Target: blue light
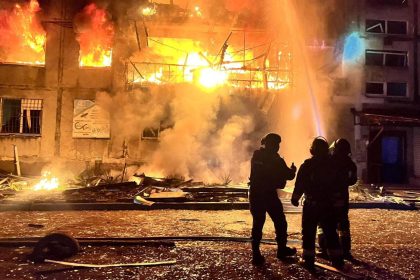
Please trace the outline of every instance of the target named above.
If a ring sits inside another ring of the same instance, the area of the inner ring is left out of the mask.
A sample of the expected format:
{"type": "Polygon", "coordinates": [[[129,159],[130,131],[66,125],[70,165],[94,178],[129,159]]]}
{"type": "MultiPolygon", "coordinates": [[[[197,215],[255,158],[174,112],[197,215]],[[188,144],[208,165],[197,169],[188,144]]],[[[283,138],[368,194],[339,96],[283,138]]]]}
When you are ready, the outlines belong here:
{"type": "Polygon", "coordinates": [[[345,38],[343,56],[344,61],[348,62],[358,60],[356,59],[360,58],[364,51],[364,43],[357,32],[353,32],[345,38]]]}

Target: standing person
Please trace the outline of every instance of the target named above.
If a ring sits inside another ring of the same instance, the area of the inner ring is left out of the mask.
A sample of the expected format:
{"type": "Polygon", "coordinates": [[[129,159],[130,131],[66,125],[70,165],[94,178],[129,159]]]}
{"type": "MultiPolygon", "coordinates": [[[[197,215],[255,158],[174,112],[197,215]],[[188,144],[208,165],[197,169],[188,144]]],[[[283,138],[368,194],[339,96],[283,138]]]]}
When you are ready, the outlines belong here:
{"type": "Polygon", "coordinates": [[[344,263],[336,229],[337,225],[333,211],[333,204],[332,191],[335,174],[335,169],[332,161],[328,153],[328,143],[323,137],[318,137],[313,140],[310,150],[312,157],[306,160],[299,169],[291,201],[293,205],[298,206],[300,198],[305,195],[302,217],[303,262],[304,266],[310,269],[314,269],[315,255],[315,244],[317,225],[320,224],[326,237],[327,251],[334,267],[342,267],[344,263]]]}
{"type": "Polygon", "coordinates": [[[349,209],[349,186],[354,185],[357,181],[357,169],[356,165],[351,158],[351,147],[349,142],[345,138],[340,138],[333,143],[332,152],[332,160],[334,165],[337,169],[337,174],[334,188],[335,192],[333,196],[335,201],[334,206],[335,210],[334,211],[337,215],[338,224],[337,227],[344,258],[349,260],[353,259],[351,252],[351,244],[350,223],[348,215],[349,209]]]}
{"type": "MultiPolygon", "coordinates": [[[[334,212],[336,215],[339,238],[342,248],[344,258],[350,260],[354,259],[351,253],[351,244],[350,223],[348,215],[349,209],[349,192],[348,190],[349,186],[354,185],[357,181],[357,168],[351,157],[351,147],[349,142],[345,138],[340,138],[333,142],[330,148],[332,162],[336,170],[336,174],[333,191],[334,207],[334,212]]],[[[318,234],[318,241],[321,252],[324,256],[326,253],[326,240],[321,228],[318,234]]]]}
{"type": "Polygon", "coordinates": [[[291,180],[295,177],[296,167],[292,164],[290,169],[286,164],[283,158],[278,155],[281,139],[280,135],[273,133],[268,133],[261,141],[262,147],[254,152],[251,160],[250,189],[249,193],[250,211],[253,217],[252,234],[252,242],[253,264],[258,265],[263,264],[265,260],[260,251],[259,247],[262,236],[262,232],[266,217],[266,212],[268,213],[274,224],[278,247],[277,252],[277,258],[282,259],[296,254],[296,249],[287,247],[287,222],[283,211],[283,207],[276,190],[278,188],[284,188],[287,180],[291,180]]]}

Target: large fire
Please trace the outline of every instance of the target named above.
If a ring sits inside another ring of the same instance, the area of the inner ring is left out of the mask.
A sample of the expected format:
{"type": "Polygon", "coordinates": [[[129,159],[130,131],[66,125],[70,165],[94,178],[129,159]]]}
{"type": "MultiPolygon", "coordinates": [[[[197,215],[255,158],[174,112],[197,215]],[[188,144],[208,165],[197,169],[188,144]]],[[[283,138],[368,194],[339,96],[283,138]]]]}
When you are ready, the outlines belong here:
{"type": "Polygon", "coordinates": [[[204,88],[212,88],[224,85],[224,86],[250,88],[263,88],[277,90],[285,89],[290,83],[289,72],[291,65],[291,53],[287,52],[284,56],[282,51],[278,51],[277,55],[271,55],[273,67],[270,66],[267,46],[254,49],[241,49],[225,44],[218,54],[211,54],[200,42],[189,39],[179,38],[150,38],[149,39],[149,48],[145,53],[140,55],[143,62],[130,64],[134,67],[128,71],[133,83],[150,83],[154,84],[169,83],[195,83],[204,88]],[[254,51],[259,52],[254,55],[254,51]]]}
{"type": "Polygon", "coordinates": [[[98,7],[95,3],[91,3],[84,8],[76,17],[75,24],[77,31],[77,40],[80,46],[79,65],[82,67],[107,67],[111,66],[112,58],[112,47],[114,36],[114,27],[107,12],[103,9],[98,7]]]}
{"type": "Polygon", "coordinates": [[[32,0],[26,4],[15,4],[9,8],[7,8],[0,10],[0,60],[4,62],[28,64],[45,64],[45,52],[44,48],[46,40],[46,33],[43,29],[37,16],[37,13],[40,12],[40,7],[37,0],[32,0]]]}

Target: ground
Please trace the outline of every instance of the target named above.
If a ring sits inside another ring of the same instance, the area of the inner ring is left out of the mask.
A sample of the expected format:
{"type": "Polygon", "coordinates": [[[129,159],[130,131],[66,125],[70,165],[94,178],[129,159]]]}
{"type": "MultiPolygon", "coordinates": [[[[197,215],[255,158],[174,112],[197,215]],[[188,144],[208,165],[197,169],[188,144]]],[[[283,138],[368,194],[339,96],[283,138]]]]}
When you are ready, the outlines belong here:
{"type": "MultiPolygon", "coordinates": [[[[174,245],[150,246],[133,245],[125,246],[84,246],[79,254],[68,260],[73,262],[103,264],[176,260],[177,264],[152,267],[99,268],[75,269],[47,263],[36,265],[26,261],[26,256],[32,249],[28,247],[6,247],[0,249],[0,279],[343,279],[331,272],[310,273],[294,262],[280,262],[275,258],[276,246],[267,244],[262,246],[262,251],[267,260],[267,264],[260,268],[253,267],[250,261],[250,243],[226,242],[181,241],[174,245]]],[[[245,210],[217,211],[156,210],[151,211],[81,211],[21,212],[0,212],[0,238],[41,236],[53,231],[67,232],[76,237],[130,237],[165,236],[219,236],[250,237],[251,219],[249,212],[245,210]],[[44,225],[41,229],[30,224],[44,225]]],[[[354,209],[350,211],[353,240],[353,254],[360,261],[352,265],[352,271],[365,275],[367,279],[420,279],[420,211],[410,211],[354,209]]],[[[294,246],[301,247],[296,241],[300,239],[300,214],[287,214],[289,238],[294,246]]],[[[268,219],[264,229],[264,238],[274,238],[274,231],[272,222],[268,219]]]]}

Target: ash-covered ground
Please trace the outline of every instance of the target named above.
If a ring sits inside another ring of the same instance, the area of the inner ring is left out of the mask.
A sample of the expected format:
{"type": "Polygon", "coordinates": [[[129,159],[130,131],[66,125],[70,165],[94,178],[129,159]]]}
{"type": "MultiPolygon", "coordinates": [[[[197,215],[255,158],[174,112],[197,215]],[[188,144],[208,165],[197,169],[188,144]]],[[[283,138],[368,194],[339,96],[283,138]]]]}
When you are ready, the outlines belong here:
{"type": "MultiPolygon", "coordinates": [[[[82,246],[82,252],[67,260],[72,262],[102,264],[163,261],[176,259],[176,265],[150,267],[98,268],[71,268],[48,263],[35,265],[26,261],[26,256],[32,249],[28,247],[5,247],[0,249],[0,279],[346,279],[331,272],[320,271],[316,274],[311,274],[293,261],[287,263],[278,261],[275,257],[276,245],[262,245],[262,253],[266,256],[267,264],[261,268],[255,268],[251,263],[250,245],[246,243],[222,242],[200,242],[184,241],[175,242],[175,246],[143,246],[139,245],[119,246],[82,246]]],[[[250,237],[251,217],[247,210],[217,211],[155,210],[151,211],[95,211],[41,212],[0,212],[0,238],[41,236],[54,231],[67,232],[76,237],[140,237],[163,236],[219,236],[250,237]]],[[[367,279],[420,279],[420,213],[416,211],[374,210],[357,209],[349,211],[352,224],[353,254],[359,262],[352,264],[351,270],[362,275],[367,279]]],[[[289,240],[300,240],[301,214],[287,214],[289,225],[289,240]]],[[[268,217],[264,230],[264,238],[274,238],[274,227],[268,217]]],[[[294,246],[300,247],[299,243],[293,242],[294,246]]]]}

